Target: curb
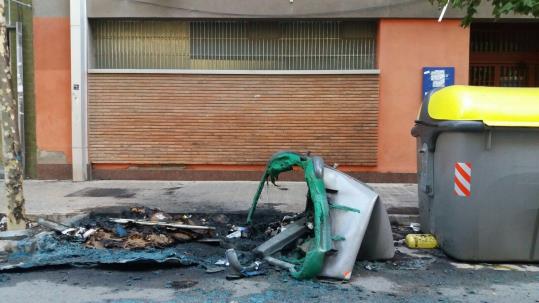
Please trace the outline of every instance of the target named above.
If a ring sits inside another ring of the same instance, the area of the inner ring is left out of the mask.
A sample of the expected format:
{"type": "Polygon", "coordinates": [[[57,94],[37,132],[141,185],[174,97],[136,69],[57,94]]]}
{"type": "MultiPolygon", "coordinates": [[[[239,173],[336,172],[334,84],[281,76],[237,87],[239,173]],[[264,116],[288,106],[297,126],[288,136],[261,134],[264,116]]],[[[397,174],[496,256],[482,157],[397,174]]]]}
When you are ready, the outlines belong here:
{"type": "Polygon", "coordinates": [[[409,226],[412,223],[418,223],[419,221],[419,215],[409,214],[389,214],[389,218],[391,225],[405,226],[409,226]]]}
{"type": "MultiPolygon", "coordinates": [[[[59,214],[45,214],[47,215],[29,214],[27,216],[29,220],[37,222],[38,218],[42,218],[48,220],[60,223],[69,226],[83,219],[92,214],[103,214],[114,215],[116,212],[101,211],[97,210],[94,212],[92,211],[86,212],[59,214]]],[[[411,214],[406,212],[402,213],[389,213],[388,215],[391,225],[409,226],[411,223],[415,223],[419,222],[419,214],[411,214]]],[[[4,214],[0,214],[1,218],[4,214]]]]}

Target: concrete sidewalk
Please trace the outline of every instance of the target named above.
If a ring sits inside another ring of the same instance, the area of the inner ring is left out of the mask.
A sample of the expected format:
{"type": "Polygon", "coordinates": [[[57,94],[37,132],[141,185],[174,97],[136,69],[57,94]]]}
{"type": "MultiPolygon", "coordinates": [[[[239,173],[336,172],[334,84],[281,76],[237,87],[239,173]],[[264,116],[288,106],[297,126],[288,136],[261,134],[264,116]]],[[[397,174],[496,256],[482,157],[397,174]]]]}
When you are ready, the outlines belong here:
{"type": "MultiPolygon", "coordinates": [[[[121,181],[115,180],[79,182],[65,181],[48,181],[26,180],[24,190],[26,201],[26,210],[29,215],[49,216],[60,215],[69,215],[98,210],[110,211],[115,209],[134,206],[145,206],[153,208],[158,208],[166,212],[175,213],[214,212],[237,212],[249,210],[251,201],[259,182],[249,181],[121,181]]],[[[264,191],[259,203],[259,207],[270,208],[285,212],[302,212],[305,205],[306,186],[305,182],[278,182],[279,188],[272,185],[264,191]]],[[[370,184],[380,195],[390,214],[413,218],[417,213],[417,186],[413,184],[370,184]]],[[[0,205],[0,213],[5,213],[7,204],[3,201],[0,205]]],[[[0,186],[0,196],[4,201],[4,187],[0,186]]]]}

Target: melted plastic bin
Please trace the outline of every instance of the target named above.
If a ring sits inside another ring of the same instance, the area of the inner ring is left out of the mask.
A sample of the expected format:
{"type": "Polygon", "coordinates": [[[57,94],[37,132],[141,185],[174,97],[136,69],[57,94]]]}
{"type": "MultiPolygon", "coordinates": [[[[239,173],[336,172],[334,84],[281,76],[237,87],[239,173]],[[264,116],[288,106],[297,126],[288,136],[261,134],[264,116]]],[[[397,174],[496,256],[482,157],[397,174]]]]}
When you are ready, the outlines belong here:
{"type": "Polygon", "coordinates": [[[539,261],[539,88],[502,88],[459,86],[451,86],[430,93],[424,101],[412,133],[417,139],[419,203],[422,231],[435,235],[443,251],[454,258],[469,261],[539,261]]]}

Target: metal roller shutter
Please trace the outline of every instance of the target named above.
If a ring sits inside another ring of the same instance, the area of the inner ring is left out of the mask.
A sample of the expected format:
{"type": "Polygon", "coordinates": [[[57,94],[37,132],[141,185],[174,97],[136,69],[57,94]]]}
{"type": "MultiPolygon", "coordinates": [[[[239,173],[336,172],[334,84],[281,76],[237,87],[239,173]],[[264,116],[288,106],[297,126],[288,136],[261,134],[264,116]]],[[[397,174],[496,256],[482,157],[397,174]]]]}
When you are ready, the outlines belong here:
{"type": "Polygon", "coordinates": [[[378,75],[219,75],[175,74],[96,74],[89,74],[89,155],[91,163],[170,164],[222,164],[241,165],[264,164],[273,152],[283,149],[312,152],[324,156],[327,161],[350,165],[375,166],[377,157],[377,135],[379,88],[378,75]]]}

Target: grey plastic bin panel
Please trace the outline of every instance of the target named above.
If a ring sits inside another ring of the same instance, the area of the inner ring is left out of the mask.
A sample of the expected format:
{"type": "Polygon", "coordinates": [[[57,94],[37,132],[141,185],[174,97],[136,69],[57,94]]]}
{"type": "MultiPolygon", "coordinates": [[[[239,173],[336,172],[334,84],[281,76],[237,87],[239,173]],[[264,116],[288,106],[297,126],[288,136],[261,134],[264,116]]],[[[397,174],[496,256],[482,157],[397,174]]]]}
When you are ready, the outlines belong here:
{"type": "Polygon", "coordinates": [[[430,196],[420,190],[422,224],[426,222],[426,228],[436,236],[444,252],[457,259],[471,261],[539,261],[539,131],[535,129],[495,129],[481,133],[449,132],[442,133],[438,138],[435,151],[432,156],[432,177],[433,189],[430,196]],[[454,192],[455,162],[468,162],[472,163],[471,184],[471,195],[467,197],[457,196],[454,192]]]}
{"type": "Polygon", "coordinates": [[[432,233],[430,226],[431,226],[430,221],[431,221],[430,210],[432,204],[433,190],[433,165],[434,153],[428,150],[428,144],[421,142],[422,140],[418,139],[417,142],[418,158],[417,156],[418,186],[419,209],[421,229],[424,233],[432,233]]]}

